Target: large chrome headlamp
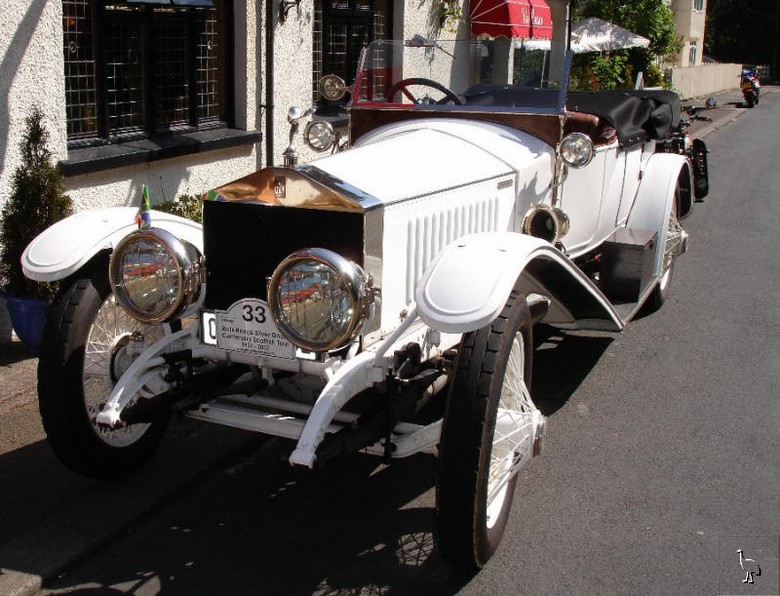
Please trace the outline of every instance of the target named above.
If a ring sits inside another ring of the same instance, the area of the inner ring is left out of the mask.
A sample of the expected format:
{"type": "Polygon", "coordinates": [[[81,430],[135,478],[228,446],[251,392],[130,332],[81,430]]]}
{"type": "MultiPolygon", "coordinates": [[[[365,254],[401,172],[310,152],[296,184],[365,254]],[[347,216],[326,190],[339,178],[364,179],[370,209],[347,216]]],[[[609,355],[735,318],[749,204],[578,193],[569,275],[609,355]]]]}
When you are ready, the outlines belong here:
{"type": "Polygon", "coordinates": [[[308,248],[291,254],[274,271],[268,286],[268,303],[278,328],[293,344],[303,349],[314,351],[328,351],[342,347],[358,335],[366,323],[373,298],[370,279],[358,265],[329,250],[320,248],[308,248]]]}
{"type": "Polygon", "coordinates": [[[139,230],[125,237],[113,251],[109,266],[109,276],[114,293],[119,303],[131,316],[144,323],[158,323],[170,320],[183,313],[187,307],[198,302],[201,285],[201,256],[197,248],[162,229],[152,228],[147,230],[139,230]]]}
{"type": "Polygon", "coordinates": [[[589,137],[583,133],[575,132],[568,135],[562,139],[559,148],[559,153],[564,162],[571,167],[578,168],[584,167],[593,159],[595,151],[593,143],[589,137]]]}

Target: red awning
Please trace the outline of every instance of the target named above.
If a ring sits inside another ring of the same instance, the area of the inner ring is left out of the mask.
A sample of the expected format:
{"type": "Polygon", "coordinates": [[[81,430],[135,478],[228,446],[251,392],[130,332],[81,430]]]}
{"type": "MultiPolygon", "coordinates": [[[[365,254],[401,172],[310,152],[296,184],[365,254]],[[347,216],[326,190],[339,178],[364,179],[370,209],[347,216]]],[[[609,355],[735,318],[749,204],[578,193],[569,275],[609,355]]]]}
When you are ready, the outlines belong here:
{"type": "Polygon", "coordinates": [[[503,36],[513,38],[551,39],[553,27],[550,9],[545,0],[471,0],[469,14],[473,35],[487,34],[492,37],[503,36]]]}

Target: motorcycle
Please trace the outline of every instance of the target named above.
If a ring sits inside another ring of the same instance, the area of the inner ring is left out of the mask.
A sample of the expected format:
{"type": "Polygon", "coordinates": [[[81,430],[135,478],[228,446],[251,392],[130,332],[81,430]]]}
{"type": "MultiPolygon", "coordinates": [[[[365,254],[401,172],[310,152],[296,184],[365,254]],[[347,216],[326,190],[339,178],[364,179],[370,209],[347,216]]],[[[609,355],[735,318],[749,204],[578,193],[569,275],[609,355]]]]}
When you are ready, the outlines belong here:
{"type": "Polygon", "coordinates": [[[716,101],[713,97],[707,100],[706,106],[690,106],[686,107],[687,118],[681,118],[677,126],[673,128],[665,138],[658,141],[656,147],[656,152],[674,153],[686,156],[692,165],[694,184],[694,197],[696,202],[703,202],[709,191],[707,156],[708,151],[705,142],[700,139],[691,139],[688,130],[695,121],[713,122],[711,117],[699,115],[700,111],[716,107],[716,101]]]}
{"type": "Polygon", "coordinates": [[[748,70],[745,70],[739,75],[740,79],[740,87],[743,95],[744,101],[748,108],[752,108],[759,103],[760,87],[760,81],[755,72],[748,70]]]}

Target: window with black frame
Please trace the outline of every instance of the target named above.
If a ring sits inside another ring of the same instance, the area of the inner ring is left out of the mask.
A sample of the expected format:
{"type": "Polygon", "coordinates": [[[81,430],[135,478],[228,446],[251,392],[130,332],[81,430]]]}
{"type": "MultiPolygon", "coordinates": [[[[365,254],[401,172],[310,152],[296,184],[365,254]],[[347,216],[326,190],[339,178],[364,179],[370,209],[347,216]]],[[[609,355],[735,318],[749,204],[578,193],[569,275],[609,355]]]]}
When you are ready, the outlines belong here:
{"type": "Polygon", "coordinates": [[[230,0],[63,0],[64,59],[68,141],[71,146],[80,146],[187,131],[205,130],[229,125],[231,116],[227,93],[230,75],[227,58],[230,0]]]}
{"type": "MultiPolygon", "coordinates": [[[[318,81],[323,75],[336,74],[349,85],[353,84],[361,51],[371,41],[391,38],[392,0],[314,0],[313,63],[313,89],[314,101],[322,108],[334,107],[323,100],[318,94],[318,81]]],[[[348,100],[348,96],[341,102],[337,102],[343,104],[348,100]]]]}

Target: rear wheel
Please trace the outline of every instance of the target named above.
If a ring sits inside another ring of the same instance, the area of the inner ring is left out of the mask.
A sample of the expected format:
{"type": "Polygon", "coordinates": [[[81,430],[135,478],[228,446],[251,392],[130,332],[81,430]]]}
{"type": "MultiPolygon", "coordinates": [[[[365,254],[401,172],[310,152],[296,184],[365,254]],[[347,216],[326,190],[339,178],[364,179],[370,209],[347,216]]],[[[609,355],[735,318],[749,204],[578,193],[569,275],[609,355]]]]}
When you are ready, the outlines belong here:
{"type": "Polygon", "coordinates": [[[161,327],[144,325],[129,316],[116,302],[109,288],[106,263],[102,263],[82,277],[69,280],[51,309],[44,332],[43,348],[40,354],[38,370],[39,405],[43,423],[49,442],[58,458],[73,471],[86,476],[115,477],[124,475],[146,461],[160,440],[167,425],[167,419],[130,425],[123,428],[111,429],[97,425],[94,420],[118,379],[133,361],[139,342],[148,343],[160,338],[163,332],[161,327]]]}
{"type": "Polygon", "coordinates": [[[529,392],[532,358],[532,321],[524,296],[514,291],[499,317],[490,325],[464,336],[454,371],[441,436],[437,496],[440,543],[444,556],[453,563],[476,570],[486,563],[499,545],[508,520],[519,468],[531,457],[537,428],[541,431],[543,419],[533,404],[529,392]]]}
{"type": "Polygon", "coordinates": [[[660,309],[669,296],[676,258],[680,253],[684,235],[679,219],[678,208],[681,198],[681,188],[678,182],[675,192],[675,196],[671,207],[663,240],[663,258],[660,278],[644,305],[652,312],[660,309]]]}
{"type": "Polygon", "coordinates": [[[692,155],[692,159],[694,170],[694,197],[697,202],[702,202],[709,192],[707,153],[707,149],[705,143],[700,139],[693,140],[692,155]]]}

